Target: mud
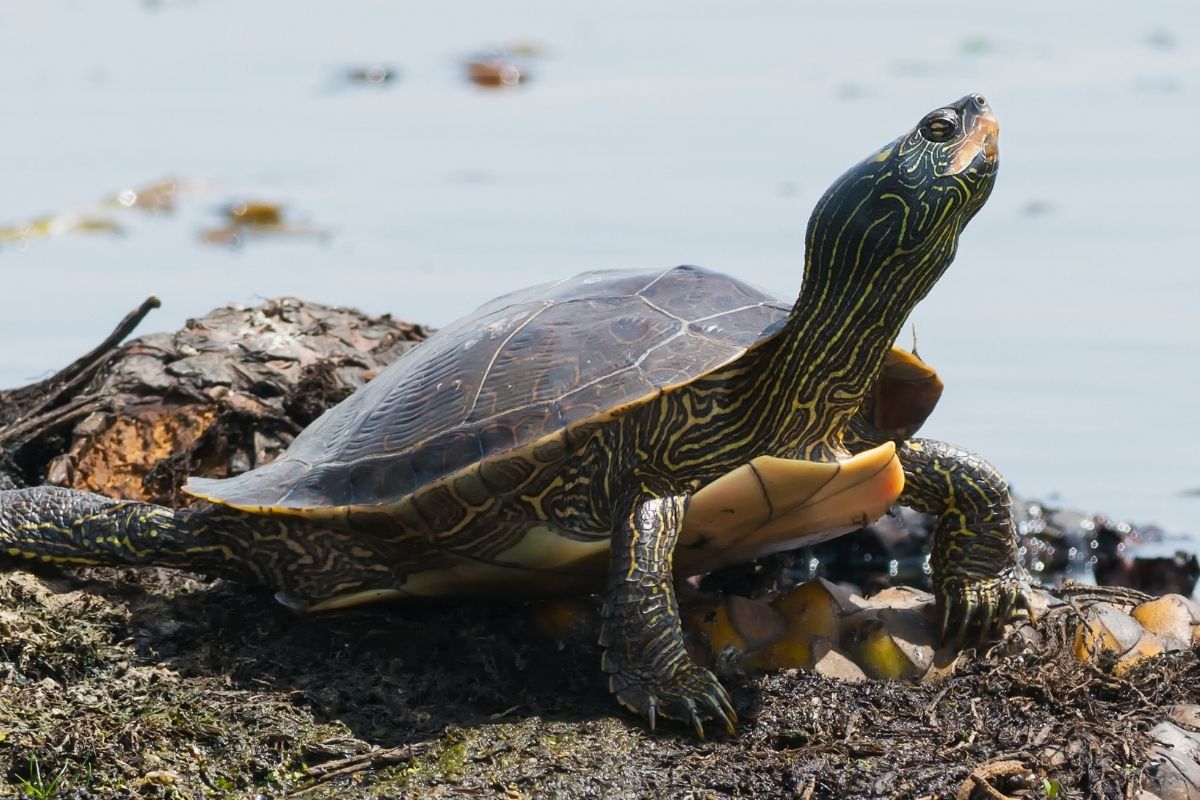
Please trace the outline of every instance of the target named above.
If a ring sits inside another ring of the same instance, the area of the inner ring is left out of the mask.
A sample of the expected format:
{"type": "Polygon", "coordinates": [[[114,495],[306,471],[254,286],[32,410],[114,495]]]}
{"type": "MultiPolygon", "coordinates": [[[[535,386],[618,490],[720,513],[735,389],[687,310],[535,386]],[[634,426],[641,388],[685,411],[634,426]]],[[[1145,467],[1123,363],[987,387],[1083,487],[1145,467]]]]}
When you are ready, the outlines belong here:
{"type": "Polygon", "coordinates": [[[1000,762],[1014,762],[992,781],[1009,796],[1126,797],[1146,769],[1147,732],[1173,703],[1200,700],[1200,667],[1194,650],[1154,658],[1121,679],[1070,656],[1064,617],[1041,623],[1042,642],[1030,650],[1019,635],[940,682],[924,685],[891,682],[841,683],[803,671],[757,676],[725,675],[743,723],[737,736],[698,741],[684,728],[666,725],[655,734],[616,707],[601,684],[598,649],[584,637],[563,647],[531,631],[529,605],[491,602],[382,607],[304,619],[275,604],[267,593],[164,571],[88,570],[70,574],[0,575],[0,762],[9,795],[59,781],[49,796],[86,797],[954,797],[971,775],[1000,762]]]}

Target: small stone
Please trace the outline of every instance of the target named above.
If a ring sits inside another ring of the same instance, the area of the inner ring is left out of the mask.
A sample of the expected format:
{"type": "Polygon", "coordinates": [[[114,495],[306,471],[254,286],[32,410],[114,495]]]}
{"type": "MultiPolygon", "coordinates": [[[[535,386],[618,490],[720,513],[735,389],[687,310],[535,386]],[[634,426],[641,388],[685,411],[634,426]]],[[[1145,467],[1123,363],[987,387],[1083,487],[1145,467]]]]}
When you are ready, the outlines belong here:
{"type": "Polygon", "coordinates": [[[809,635],[836,640],[841,621],[846,615],[854,613],[866,606],[866,601],[845,587],[817,578],[801,585],[773,602],[772,606],[781,613],[788,622],[789,630],[794,632],[802,631],[809,635]]]}
{"type": "Polygon", "coordinates": [[[857,683],[866,681],[868,677],[865,672],[846,655],[838,650],[833,643],[827,640],[816,640],[813,645],[815,656],[813,670],[826,677],[848,682],[857,683]]]}
{"type": "Polygon", "coordinates": [[[1035,625],[1025,621],[1020,624],[1011,635],[1002,642],[1006,653],[1013,656],[1029,652],[1039,652],[1044,645],[1044,638],[1035,625]]]}
{"type": "Polygon", "coordinates": [[[813,666],[815,661],[813,642],[817,640],[839,641],[844,618],[863,608],[866,601],[846,588],[818,578],[803,584],[773,602],[772,607],[786,623],[786,633],[756,655],[751,661],[752,667],[766,670],[813,666]]]}
{"type": "Polygon", "coordinates": [[[1165,652],[1175,652],[1189,649],[1192,645],[1188,640],[1184,640],[1169,636],[1159,636],[1165,652]]]}
{"type": "Polygon", "coordinates": [[[1164,653],[1164,647],[1161,639],[1153,633],[1145,631],[1134,646],[1122,655],[1113,668],[1113,674],[1119,677],[1124,676],[1135,666],[1146,659],[1164,653]]]}
{"type": "Polygon", "coordinates": [[[1030,613],[1034,619],[1039,619],[1052,608],[1064,605],[1064,602],[1047,591],[1040,588],[1031,588],[1028,596],[1030,613]]]}
{"type": "Polygon", "coordinates": [[[745,652],[755,652],[771,645],[786,633],[788,626],[782,614],[768,604],[736,595],[732,595],[726,598],[725,605],[730,624],[743,640],[745,652]]]}
{"type": "Polygon", "coordinates": [[[847,619],[842,642],[865,672],[872,677],[887,679],[909,679],[922,677],[933,665],[935,636],[932,621],[918,609],[885,608],[864,610],[847,619]]]}
{"type": "Polygon", "coordinates": [[[934,598],[931,593],[905,586],[892,586],[884,589],[868,598],[867,602],[874,607],[905,608],[914,608],[930,606],[934,604],[934,598]]]}
{"type": "Polygon", "coordinates": [[[1164,721],[1148,731],[1150,738],[1156,742],[1150,753],[1150,765],[1143,776],[1143,789],[1165,800],[1200,800],[1200,739],[1197,734],[1183,729],[1172,722],[1164,721]]]}
{"type": "Polygon", "coordinates": [[[1168,717],[1171,721],[1185,728],[1195,731],[1200,731],[1200,705],[1192,704],[1180,704],[1172,706],[1167,709],[1168,717]]]}
{"type": "Polygon", "coordinates": [[[1075,655],[1081,660],[1088,660],[1096,656],[1102,651],[1122,655],[1139,643],[1145,630],[1138,621],[1107,603],[1096,603],[1083,610],[1083,623],[1076,632],[1074,647],[1075,655]]]}
{"type": "Polygon", "coordinates": [[[1129,614],[1150,631],[1160,636],[1169,636],[1182,641],[1191,641],[1191,628],[1194,621],[1192,611],[1186,598],[1176,594],[1168,594],[1156,599],[1139,604],[1129,614]]]}

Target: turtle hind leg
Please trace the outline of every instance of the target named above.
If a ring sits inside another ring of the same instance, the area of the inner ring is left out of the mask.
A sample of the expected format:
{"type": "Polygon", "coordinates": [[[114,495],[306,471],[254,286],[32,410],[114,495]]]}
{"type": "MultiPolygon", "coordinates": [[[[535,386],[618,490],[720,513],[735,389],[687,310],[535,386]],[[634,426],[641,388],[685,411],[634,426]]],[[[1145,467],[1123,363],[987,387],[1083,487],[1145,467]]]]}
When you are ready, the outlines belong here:
{"type": "Polygon", "coordinates": [[[213,576],[258,583],[262,577],[258,568],[243,555],[238,537],[229,535],[218,515],[197,511],[176,511],[152,504],[114,500],[94,494],[56,487],[39,487],[0,491],[0,558],[7,558],[9,567],[32,561],[67,566],[157,566],[186,569],[213,576]]]}
{"type": "Polygon", "coordinates": [[[626,505],[615,527],[611,550],[610,578],[603,610],[600,644],[604,649],[602,667],[609,677],[609,687],[621,704],[646,718],[653,730],[660,715],[689,723],[702,739],[704,735],[703,720],[716,719],[732,734],[737,717],[725,690],[711,672],[695,664],[686,653],[672,575],[672,555],[682,524],[687,503],[685,494],[661,497],[641,496],[626,505]]]}

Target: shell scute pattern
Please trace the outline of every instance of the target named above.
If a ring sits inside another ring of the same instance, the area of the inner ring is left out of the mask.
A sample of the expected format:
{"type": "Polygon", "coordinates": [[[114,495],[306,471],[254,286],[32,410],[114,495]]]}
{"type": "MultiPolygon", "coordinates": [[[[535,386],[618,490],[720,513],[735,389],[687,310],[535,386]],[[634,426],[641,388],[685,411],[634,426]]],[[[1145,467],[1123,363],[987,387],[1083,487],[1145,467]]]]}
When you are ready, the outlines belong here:
{"type": "MultiPolygon", "coordinates": [[[[532,471],[570,455],[568,442],[551,434],[630,409],[667,390],[687,383],[737,358],[750,346],[772,335],[790,306],[728,276],[695,267],[678,267],[664,271],[595,272],[513,293],[493,300],[411,350],[367,385],[305,429],[278,461],[244,475],[220,481],[193,480],[187,490],[218,503],[296,513],[346,507],[387,507],[454,475],[477,474],[477,484],[463,485],[462,498],[484,502],[483,492],[508,493],[529,479],[532,471]],[[504,455],[538,442],[538,451],[512,460],[504,455]]],[[[417,506],[442,506],[451,500],[429,495],[417,506]]]]}
{"type": "Polygon", "coordinates": [[[662,310],[686,322],[749,306],[756,306],[769,299],[761,291],[731,277],[716,274],[704,269],[684,266],[669,270],[647,285],[638,295],[662,310]]]}

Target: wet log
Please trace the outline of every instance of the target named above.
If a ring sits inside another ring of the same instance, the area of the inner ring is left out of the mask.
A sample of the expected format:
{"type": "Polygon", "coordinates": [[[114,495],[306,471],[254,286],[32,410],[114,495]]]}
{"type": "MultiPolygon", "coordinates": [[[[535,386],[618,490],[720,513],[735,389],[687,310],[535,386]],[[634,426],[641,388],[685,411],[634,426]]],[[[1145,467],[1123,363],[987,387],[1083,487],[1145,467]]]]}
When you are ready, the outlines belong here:
{"type": "Polygon", "coordinates": [[[178,332],[151,334],[124,341],[159,302],[153,296],[128,315],[101,344],[53,376],[32,385],[0,393],[0,487],[47,483],[103,493],[113,497],[179,505],[188,501],[178,490],[187,475],[223,477],[266,463],[279,454],[303,428],[429,334],[428,328],[390,318],[288,298],[271,299],[256,307],[229,306],[190,321],[178,332]]]}

